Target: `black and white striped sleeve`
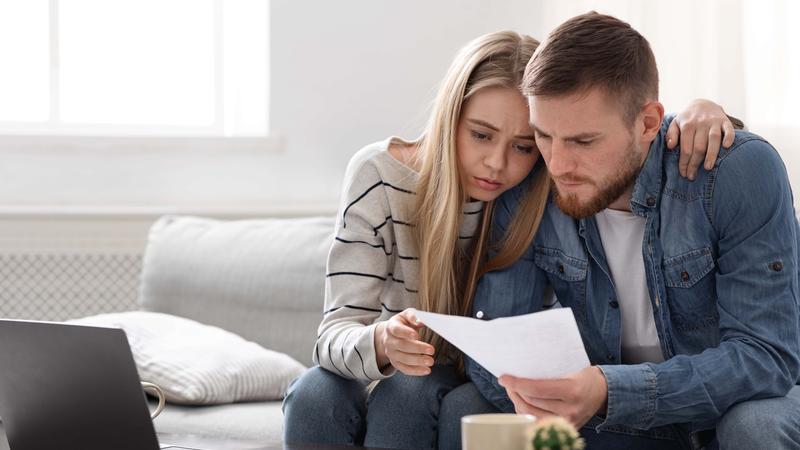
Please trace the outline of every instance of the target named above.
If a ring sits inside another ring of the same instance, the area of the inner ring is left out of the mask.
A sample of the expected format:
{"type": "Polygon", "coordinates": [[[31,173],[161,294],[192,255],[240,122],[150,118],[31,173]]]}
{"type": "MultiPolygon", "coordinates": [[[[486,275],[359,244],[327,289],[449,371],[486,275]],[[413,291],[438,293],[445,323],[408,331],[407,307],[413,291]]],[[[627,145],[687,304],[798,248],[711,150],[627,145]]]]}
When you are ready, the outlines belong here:
{"type": "Polygon", "coordinates": [[[375,380],[389,377],[393,371],[381,372],[377,366],[374,339],[375,327],[385,309],[380,298],[387,281],[392,278],[391,267],[394,243],[384,223],[392,214],[385,190],[385,186],[376,168],[368,160],[359,167],[349,168],[336,228],[336,235],[328,257],[325,287],[325,303],[314,351],[314,360],[321,366],[341,376],[352,379],[375,380]]]}

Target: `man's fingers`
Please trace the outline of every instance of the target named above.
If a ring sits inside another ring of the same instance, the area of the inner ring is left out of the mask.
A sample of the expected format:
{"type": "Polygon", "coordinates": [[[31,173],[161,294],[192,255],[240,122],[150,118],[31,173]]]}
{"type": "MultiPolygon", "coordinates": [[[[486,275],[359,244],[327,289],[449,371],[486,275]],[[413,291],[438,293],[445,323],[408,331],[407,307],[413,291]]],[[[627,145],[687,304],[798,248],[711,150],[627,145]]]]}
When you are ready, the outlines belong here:
{"type": "Polygon", "coordinates": [[[567,414],[566,410],[567,404],[560,400],[534,398],[530,398],[526,396],[522,396],[522,399],[529,405],[544,411],[547,411],[554,415],[566,416],[567,414]]]}
{"type": "Polygon", "coordinates": [[[512,390],[520,393],[526,397],[533,397],[541,399],[563,399],[569,396],[568,380],[536,380],[520,378],[504,375],[498,379],[499,383],[508,390],[512,390]]]}
{"type": "Polygon", "coordinates": [[[521,414],[530,414],[538,418],[555,415],[554,413],[537,407],[527,402],[516,392],[512,390],[507,390],[509,397],[514,404],[516,413],[521,414]]]}
{"type": "Polygon", "coordinates": [[[667,141],[667,148],[672,149],[676,147],[678,142],[678,137],[680,133],[677,120],[672,120],[669,127],[666,135],[667,141]]]}

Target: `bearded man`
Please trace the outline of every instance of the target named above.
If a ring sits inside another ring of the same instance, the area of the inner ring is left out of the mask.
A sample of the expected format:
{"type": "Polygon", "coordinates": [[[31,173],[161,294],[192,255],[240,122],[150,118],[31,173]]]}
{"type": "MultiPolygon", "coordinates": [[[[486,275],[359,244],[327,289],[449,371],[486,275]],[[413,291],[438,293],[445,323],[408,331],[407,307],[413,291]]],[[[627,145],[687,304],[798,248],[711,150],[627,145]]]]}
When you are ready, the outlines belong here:
{"type": "MultiPolygon", "coordinates": [[[[796,384],[800,370],[800,338],[798,330],[798,229],[787,172],[776,150],[758,135],[737,131],[733,146],[721,149],[714,168],[700,171],[693,182],[680,176],[680,149],[668,150],[663,106],[658,102],[658,75],[655,59],[647,41],[628,24],[612,17],[590,12],[567,21],[551,33],[529,62],[522,88],[528,99],[536,141],[553,180],[553,193],[532,245],[520,260],[507,268],[486,274],[479,283],[473,309],[493,318],[541,310],[546,290],[552,287],[561,305],[572,308],[592,366],[557,380],[533,380],[502,376],[498,380],[473,361],[468,362],[468,375],[483,395],[495,408],[509,412],[564,416],[580,428],[589,448],[736,448],[759,449],[798,448],[800,440],[800,392],[796,384]]],[[[493,224],[495,237],[501,239],[514,214],[526,214],[519,207],[525,183],[499,198],[493,224]]]]}

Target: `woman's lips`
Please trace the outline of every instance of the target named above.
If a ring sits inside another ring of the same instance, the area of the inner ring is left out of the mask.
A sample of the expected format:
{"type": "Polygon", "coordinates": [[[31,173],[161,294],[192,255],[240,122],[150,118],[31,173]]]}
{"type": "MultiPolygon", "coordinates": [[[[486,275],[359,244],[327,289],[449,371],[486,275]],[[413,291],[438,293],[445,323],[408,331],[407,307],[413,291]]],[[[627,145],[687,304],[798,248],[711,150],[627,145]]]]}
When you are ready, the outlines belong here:
{"type": "Polygon", "coordinates": [[[492,181],[484,178],[474,177],[476,184],[482,189],[490,191],[494,191],[499,189],[502,187],[502,183],[492,181]]]}

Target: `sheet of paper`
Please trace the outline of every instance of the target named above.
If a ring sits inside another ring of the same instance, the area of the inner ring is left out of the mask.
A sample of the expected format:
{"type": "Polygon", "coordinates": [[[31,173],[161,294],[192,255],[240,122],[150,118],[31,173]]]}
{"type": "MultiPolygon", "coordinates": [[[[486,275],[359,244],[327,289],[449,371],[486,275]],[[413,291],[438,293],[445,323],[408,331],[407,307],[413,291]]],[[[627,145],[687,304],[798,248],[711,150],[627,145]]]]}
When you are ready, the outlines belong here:
{"type": "Polygon", "coordinates": [[[590,365],[571,308],[557,308],[546,311],[485,321],[467,317],[445,315],[420,311],[415,312],[418,320],[458,348],[493,374],[498,377],[504,374],[533,379],[547,379],[558,378],[578,371],[590,365]]]}

